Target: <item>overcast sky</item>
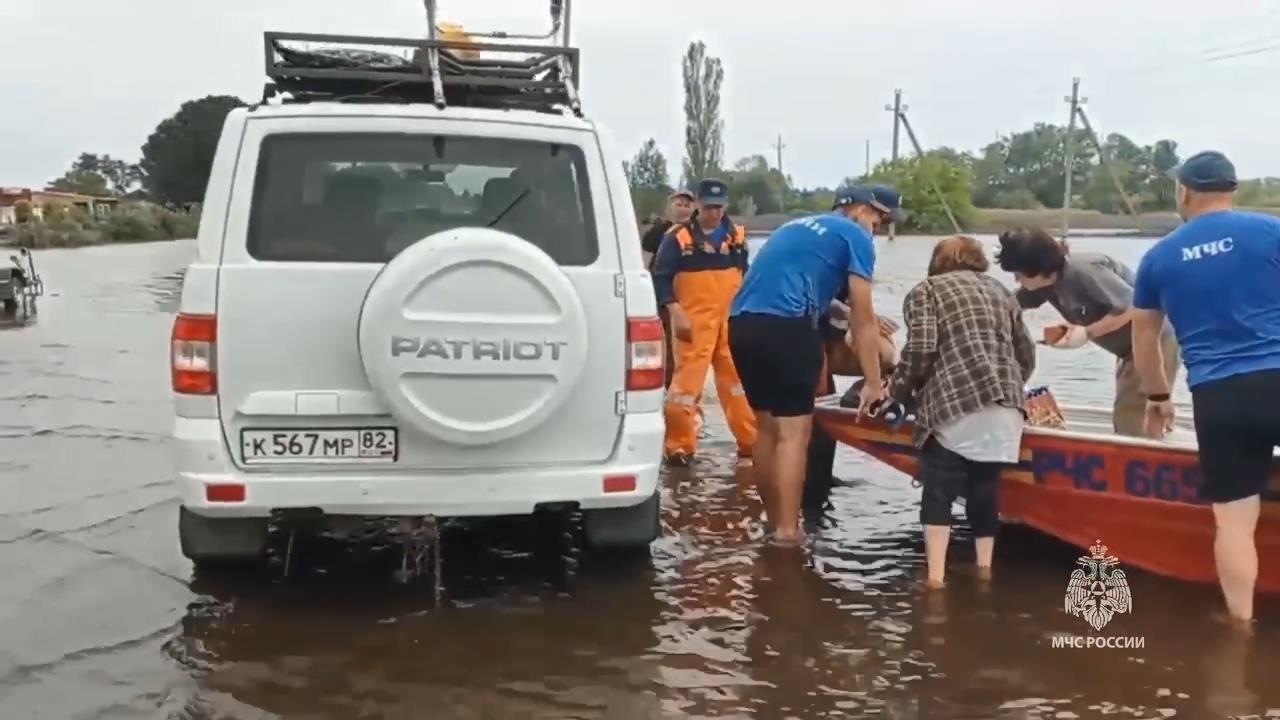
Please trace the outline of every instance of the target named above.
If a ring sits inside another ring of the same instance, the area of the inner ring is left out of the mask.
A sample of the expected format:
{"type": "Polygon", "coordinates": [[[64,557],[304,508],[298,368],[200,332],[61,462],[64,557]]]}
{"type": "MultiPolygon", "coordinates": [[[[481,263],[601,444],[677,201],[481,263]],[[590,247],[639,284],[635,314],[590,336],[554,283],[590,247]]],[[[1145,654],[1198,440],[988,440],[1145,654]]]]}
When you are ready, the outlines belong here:
{"type": "MultiPolygon", "coordinates": [[[[676,177],[682,152],[680,58],[690,39],[702,39],[727,66],[723,100],[726,162],[757,152],[774,159],[773,142],[782,133],[784,169],[802,186],[832,185],[864,168],[864,142],[869,140],[872,163],[890,153],[892,121],[883,108],[899,86],[921,144],[976,150],[997,136],[1041,121],[1065,123],[1072,76],[1081,76],[1086,109],[1099,132],[1122,131],[1143,145],[1165,137],[1176,139],[1183,155],[1205,148],[1221,149],[1235,161],[1241,176],[1280,175],[1280,0],[1076,0],[1059,4],[1038,0],[789,0],[780,3],[719,0],[574,0],[573,41],[582,49],[584,106],[613,130],[629,155],[646,137],[656,137],[676,177]]],[[[210,94],[233,94],[254,102],[263,86],[261,34],[266,29],[414,36],[426,31],[421,0],[0,0],[0,185],[40,185],[62,174],[81,150],[136,160],[149,132],[185,100],[210,94]]],[[[442,16],[474,28],[545,28],[547,0],[441,0],[442,16]]]]}

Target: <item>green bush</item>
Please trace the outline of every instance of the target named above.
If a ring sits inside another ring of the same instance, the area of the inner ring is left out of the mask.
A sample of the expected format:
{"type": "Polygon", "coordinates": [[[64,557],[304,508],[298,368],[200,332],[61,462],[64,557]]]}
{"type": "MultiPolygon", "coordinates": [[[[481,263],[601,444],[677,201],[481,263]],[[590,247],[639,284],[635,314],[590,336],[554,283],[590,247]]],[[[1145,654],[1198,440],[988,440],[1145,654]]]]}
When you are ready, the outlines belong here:
{"type": "Polygon", "coordinates": [[[198,232],[200,212],[198,205],[189,212],[174,212],[163,210],[160,220],[160,226],[169,239],[188,239],[195,238],[198,232]]]}
{"type": "Polygon", "coordinates": [[[14,235],[13,241],[16,246],[32,249],[69,248],[100,244],[107,241],[102,233],[96,230],[82,228],[74,223],[60,221],[53,223],[29,223],[17,226],[14,235]]]}
{"type": "Polygon", "coordinates": [[[109,214],[100,225],[111,242],[132,242],[171,239],[163,230],[158,214],[148,208],[137,206],[121,206],[109,214]]]}
{"type": "Polygon", "coordinates": [[[65,248],[107,243],[126,243],[195,238],[199,220],[198,208],[193,212],[176,212],[148,203],[123,203],[101,219],[95,219],[82,208],[53,205],[46,207],[43,220],[20,224],[15,231],[14,242],[17,246],[35,249],[50,248],[65,248]]]}
{"type": "Polygon", "coordinates": [[[1014,188],[1016,189],[1001,190],[994,195],[993,203],[995,207],[1007,209],[1034,210],[1043,207],[1036,197],[1031,191],[1024,188],[1014,188]]]}

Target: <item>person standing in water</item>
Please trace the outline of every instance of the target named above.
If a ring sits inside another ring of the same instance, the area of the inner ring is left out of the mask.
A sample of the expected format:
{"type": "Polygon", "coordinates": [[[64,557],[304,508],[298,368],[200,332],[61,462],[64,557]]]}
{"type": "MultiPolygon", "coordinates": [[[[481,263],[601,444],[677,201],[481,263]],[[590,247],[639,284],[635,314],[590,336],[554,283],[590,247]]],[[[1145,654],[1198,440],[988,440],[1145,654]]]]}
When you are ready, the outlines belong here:
{"type": "Polygon", "coordinates": [[[890,397],[915,413],[913,440],[919,451],[916,479],[922,487],[920,519],[924,527],[928,585],[935,588],[944,585],[946,556],[952,521],[951,508],[957,497],[966,497],[965,513],[974,533],[979,576],[989,577],[998,527],[998,483],[1003,467],[1018,463],[1024,419],[1025,385],[1035,368],[1035,347],[1023,322],[1021,309],[1010,290],[986,273],[989,265],[981,244],[974,238],[955,235],[936,244],[926,277],[907,294],[902,307],[907,333],[899,364],[890,381],[890,397]]]}
{"type": "Polygon", "coordinates": [[[755,452],[756,481],[777,544],[798,545],[803,537],[799,523],[815,395],[823,364],[822,338],[818,329],[818,318],[827,312],[842,285],[848,285],[851,329],[866,379],[858,412],[866,413],[886,395],[879,364],[880,331],[872,301],[871,286],[876,254],[872,234],[879,224],[903,219],[898,192],[886,186],[852,188],[838,192],[832,212],[800,218],[784,224],[772,233],[749,267],[730,309],[729,344],[760,433],[755,452]]]}
{"type": "Polygon", "coordinates": [[[1162,437],[1174,424],[1171,384],[1162,369],[1167,362],[1161,336],[1166,320],[1172,323],[1185,354],[1203,482],[1200,495],[1212,505],[1216,527],[1214,550],[1219,581],[1230,617],[1244,624],[1253,619],[1253,598],[1258,572],[1257,548],[1254,537],[1260,512],[1260,495],[1266,490],[1275,464],[1274,451],[1280,444],[1280,217],[1235,210],[1232,197],[1238,183],[1233,165],[1223,154],[1209,150],[1187,159],[1177,171],[1179,213],[1186,222],[1152,247],[1141,260],[1135,279],[1133,332],[1134,358],[1146,396],[1146,431],[1152,437],[1162,437]]]}
{"type": "Polygon", "coordinates": [[[667,428],[663,451],[668,465],[687,466],[695,455],[699,431],[699,410],[709,368],[714,371],[718,400],[737,442],[739,459],[750,461],[757,438],[757,427],[729,350],[727,319],[731,303],[743,281],[749,260],[744,228],[732,222],[725,213],[728,197],[727,186],[718,179],[704,179],[698,186],[698,209],[689,221],[672,228],[663,239],[655,262],[654,281],[660,307],[665,307],[670,314],[675,360],[675,369],[664,407],[667,428]]]}

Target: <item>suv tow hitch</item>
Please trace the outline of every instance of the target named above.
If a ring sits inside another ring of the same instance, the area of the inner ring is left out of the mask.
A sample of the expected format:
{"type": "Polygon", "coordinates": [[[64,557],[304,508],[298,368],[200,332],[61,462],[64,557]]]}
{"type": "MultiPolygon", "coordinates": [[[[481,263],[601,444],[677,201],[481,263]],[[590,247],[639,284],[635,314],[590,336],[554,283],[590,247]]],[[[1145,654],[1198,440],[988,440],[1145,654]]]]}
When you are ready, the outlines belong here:
{"type": "Polygon", "coordinates": [[[399,568],[392,572],[392,578],[397,584],[406,585],[430,571],[433,580],[434,602],[439,605],[443,597],[443,562],[442,543],[443,529],[449,525],[449,521],[440,521],[434,516],[388,517],[328,517],[316,510],[293,509],[274,513],[273,523],[289,534],[284,560],[284,577],[290,576],[296,539],[299,532],[317,535],[341,542],[351,542],[372,546],[398,545],[401,554],[399,568]]]}
{"type": "Polygon", "coordinates": [[[402,546],[401,568],[393,573],[393,577],[399,584],[406,584],[426,572],[427,554],[431,556],[430,562],[434,583],[435,600],[438,605],[442,597],[443,587],[443,574],[440,527],[434,515],[417,518],[400,518],[397,535],[400,539],[402,546]]]}

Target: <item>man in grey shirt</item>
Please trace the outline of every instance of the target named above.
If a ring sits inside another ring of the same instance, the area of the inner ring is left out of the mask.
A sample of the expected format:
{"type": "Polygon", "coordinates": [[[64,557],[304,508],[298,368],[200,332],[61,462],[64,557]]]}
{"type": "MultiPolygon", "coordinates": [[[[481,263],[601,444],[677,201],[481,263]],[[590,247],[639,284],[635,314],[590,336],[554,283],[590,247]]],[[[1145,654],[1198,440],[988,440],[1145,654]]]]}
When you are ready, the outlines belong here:
{"type": "MultiPolygon", "coordinates": [[[[1045,330],[1044,344],[1059,348],[1078,348],[1091,341],[1117,357],[1112,425],[1118,434],[1142,437],[1146,401],[1133,360],[1131,324],[1134,275],[1128,267],[1106,255],[1098,253],[1069,254],[1065,246],[1041,229],[1007,232],[1001,235],[997,261],[1002,269],[1013,274],[1020,287],[1016,294],[1023,309],[1037,308],[1048,301],[1061,315],[1066,323],[1045,330]]],[[[1171,326],[1166,322],[1161,339],[1166,379],[1172,388],[1180,363],[1180,352],[1171,326]]]]}

